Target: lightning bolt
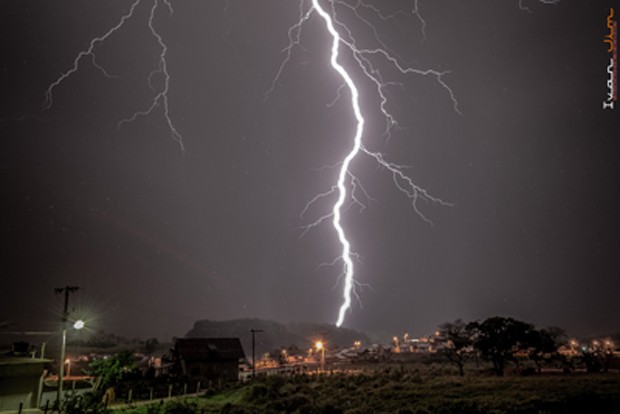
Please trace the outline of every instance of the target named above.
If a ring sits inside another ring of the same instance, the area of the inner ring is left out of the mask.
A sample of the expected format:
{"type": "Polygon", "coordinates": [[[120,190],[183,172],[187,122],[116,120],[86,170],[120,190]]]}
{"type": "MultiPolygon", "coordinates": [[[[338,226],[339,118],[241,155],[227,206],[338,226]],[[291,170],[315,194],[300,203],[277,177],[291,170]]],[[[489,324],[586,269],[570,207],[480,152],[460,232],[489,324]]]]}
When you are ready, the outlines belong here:
{"type": "Polygon", "coordinates": [[[343,160],[338,177],[337,185],[338,189],[338,198],[333,207],[332,213],[333,217],[333,225],[338,235],[338,238],[343,248],[341,257],[344,262],[344,301],[340,308],[336,325],[341,326],[344,320],[346,310],[349,309],[351,302],[351,293],[353,286],[354,265],[351,253],[351,247],[341,223],[341,209],[345,203],[347,192],[345,181],[348,175],[350,162],[358,155],[362,147],[362,142],[361,142],[365,121],[360,109],[359,102],[359,92],[349,73],[339,64],[338,60],[340,41],[340,36],[334,27],[333,21],[328,13],[319,5],[318,0],[313,0],[313,7],[324,20],[328,31],[332,37],[331,58],[331,65],[340,75],[343,79],[351,93],[351,103],[357,124],[353,142],[353,147],[343,160]]]}
{"type": "MultiPolygon", "coordinates": [[[[182,137],[174,125],[169,113],[169,100],[168,96],[170,80],[170,76],[167,67],[167,62],[166,57],[168,49],[161,36],[157,31],[153,23],[155,17],[155,13],[159,5],[159,0],[155,0],[151,8],[148,21],[148,26],[152,34],[156,39],[161,49],[157,67],[149,74],[148,81],[152,91],[155,93],[150,105],[147,109],[135,112],[131,117],[121,120],[118,124],[119,130],[123,124],[135,121],[138,117],[150,115],[155,108],[162,106],[164,117],[172,138],[179,144],[183,153],[186,151],[183,142],[182,137]],[[158,93],[152,83],[153,78],[159,75],[163,76],[164,80],[164,88],[158,93]]],[[[168,0],[163,0],[171,16],[173,12],[172,7],[168,0]]]]}
{"type": "Polygon", "coordinates": [[[103,67],[96,62],[95,48],[97,45],[102,43],[113,34],[117,32],[125,23],[129,19],[133,16],[135,11],[141,0],[136,0],[132,5],[127,13],[121,17],[120,21],[103,35],[91,39],[87,48],[79,52],[73,62],[73,66],[68,70],[60,75],[55,81],[50,84],[45,93],[45,99],[43,103],[43,111],[51,108],[53,104],[53,93],[56,88],[79,69],[80,62],[87,56],[91,58],[91,62],[105,77],[112,77],[103,67]]]}
{"type": "MultiPolygon", "coordinates": [[[[340,0],[326,0],[328,8],[322,6],[320,0],[312,0],[309,10],[304,10],[304,0],[300,4],[298,21],[288,29],[289,42],[285,50],[285,58],[279,67],[270,87],[265,96],[266,101],[275,89],[282,73],[291,58],[293,49],[301,44],[301,36],[302,28],[315,12],[319,16],[331,38],[330,65],[342,80],[335,100],[327,105],[331,107],[341,96],[342,91],[346,89],[350,95],[350,106],[355,119],[355,129],[352,135],[352,147],[339,164],[336,183],[327,191],[318,194],[308,202],[301,214],[302,219],[316,201],[329,197],[337,197],[330,212],[321,216],[313,222],[304,226],[302,234],[330,219],[342,249],[339,256],[331,264],[342,262],[343,295],[336,322],[337,327],[344,323],[347,312],[351,308],[352,296],[357,296],[355,288],[360,285],[355,278],[355,266],[354,259],[359,256],[352,250],[351,244],[341,221],[344,212],[352,205],[364,206],[355,192],[359,189],[366,198],[370,198],[358,179],[351,170],[351,163],[358,157],[365,155],[389,172],[397,189],[409,199],[413,209],[424,221],[431,223],[418,207],[418,202],[421,200],[447,206],[453,205],[432,195],[416,184],[405,172],[406,166],[396,164],[388,161],[382,153],[369,150],[363,143],[365,119],[361,109],[359,89],[351,74],[353,70],[372,84],[378,97],[378,107],[385,120],[384,135],[389,139],[392,129],[398,127],[398,122],[388,109],[389,87],[403,86],[397,82],[385,80],[377,66],[377,61],[382,61],[403,75],[413,74],[434,77],[437,83],[447,92],[455,111],[461,115],[455,95],[443,78],[449,71],[440,72],[430,69],[418,69],[404,65],[399,57],[390,51],[370,22],[359,13],[360,8],[372,11],[382,22],[394,18],[396,15],[384,15],[375,7],[358,0],[354,5],[340,0]],[[336,4],[353,12],[364,25],[370,28],[379,47],[371,49],[358,47],[353,31],[337,18],[336,4]],[[349,54],[358,65],[352,69],[346,69],[340,62],[341,52],[349,54]]],[[[426,23],[420,14],[417,0],[415,0],[412,12],[420,21],[422,34],[424,40],[426,23]]]]}
{"type": "MultiPolygon", "coordinates": [[[[147,81],[154,94],[150,104],[146,109],[137,111],[127,118],[120,120],[117,125],[119,130],[124,124],[135,121],[138,117],[149,115],[157,108],[161,107],[163,111],[163,116],[171,136],[180,146],[182,152],[185,152],[182,136],[178,131],[173,122],[169,110],[169,92],[170,78],[166,56],[168,49],[161,35],[157,30],[153,21],[162,2],[168,10],[170,16],[174,12],[170,0],[153,0],[148,17],[148,26],[153,36],[156,40],[161,50],[156,66],[149,75],[147,81]],[[163,88],[158,92],[153,85],[153,80],[159,76],[163,78],[163,88]]],[[[91,64],[101,72],[106,78],[119,78],[110,74],[96,59],[96,48],[123,27],[127,21],[134,17],[136,11],[143,0],[135,0],[127,13],[122,16],[118,22],[105,33],[90,40],[88,47],[78,53],[74,60],[71,68],[64,72],[53,82],[49,85],[46,91],[42,109],[47,110],[51,108],[54,102],[53,97],[54,91],[72,75],[78,71],[81,63],[85,58],[90,58],[91,64]]]]}

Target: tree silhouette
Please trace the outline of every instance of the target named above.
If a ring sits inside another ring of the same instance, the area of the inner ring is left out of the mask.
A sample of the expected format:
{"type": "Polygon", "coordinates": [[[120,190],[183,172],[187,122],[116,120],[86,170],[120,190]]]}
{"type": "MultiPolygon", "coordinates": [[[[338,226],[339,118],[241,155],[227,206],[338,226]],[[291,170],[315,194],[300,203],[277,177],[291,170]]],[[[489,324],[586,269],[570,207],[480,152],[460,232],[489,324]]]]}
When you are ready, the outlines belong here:
{"type": "Polygon", "coordinates": [[[447,347],[443,351],[449,361],[458,367],[460,376],[464,376],[464,364],[467,358],[470,353],[473,342],[472,337],[472,332],[469,325],[464,322],[460,319],[453,322],[447,322],[439,326],[439,332],[447,339],[448,343],[447,347]]]}
{"type": "Polygon", "coordinates": [[[563,331],[559,328],[548,328],[539,330],[531,329],[527,334],[528,357],[536,364],[538,373],[541,373],[542,363],[546,357],[555,355],[558,348],[559,342],[564,335],[563,331]]]}
{"type": "Polygon", "coordinates": [[[516,352],[528,349],[528,335],[534,328],[532,325],[512,318],[496,317],[491,317],[482,322],[472,322],[466,326],[474,335],[474,346],[481,354],[486,359],[492,362],[495,374],[499,376],[503,376],[505,366],[507,361],[514,360],[516,352]]]}

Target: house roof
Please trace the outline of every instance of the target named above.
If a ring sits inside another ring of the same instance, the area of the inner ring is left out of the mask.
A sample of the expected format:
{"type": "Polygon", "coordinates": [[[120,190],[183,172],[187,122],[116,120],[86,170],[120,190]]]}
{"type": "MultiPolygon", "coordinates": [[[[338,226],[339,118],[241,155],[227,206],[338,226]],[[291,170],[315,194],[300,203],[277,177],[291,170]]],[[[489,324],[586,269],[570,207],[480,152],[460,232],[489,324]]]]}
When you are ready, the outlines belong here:
{"type": "Polygon", "coordinates": [[[178,356],[182,359],[188,361],[195,361],[199,360],[208,361],[237,361],[246,358],[239,338],[180,338],[176,340],[175,349],[178,356]]]}
{"type": "Polygon", "coordinates": [[[52,360],[46,359],[19,357],[0,357],[0,383],[3,378],[14,377],[22,377],[41,376],[44,370],[44,365],[52,360]]]}

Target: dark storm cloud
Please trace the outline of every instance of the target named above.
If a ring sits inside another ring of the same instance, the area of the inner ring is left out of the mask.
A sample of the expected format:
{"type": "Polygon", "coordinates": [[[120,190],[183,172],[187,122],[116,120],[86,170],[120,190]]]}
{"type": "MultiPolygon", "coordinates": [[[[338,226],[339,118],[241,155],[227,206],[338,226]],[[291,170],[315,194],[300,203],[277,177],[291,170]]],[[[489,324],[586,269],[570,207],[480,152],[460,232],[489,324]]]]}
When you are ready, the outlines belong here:
{"type": "MultiPolygon", "coordinates": [[[[328,38],[316,17],[305,26],[300,47],[267,101],[262,101],[283,58],[288,28],[298,17],[297,1],[229,1],[226,10],[224,1],[173,2],[174,14],[158,13],[155,23],[168,47],[170,116],[185,139],[186,154],[171,137],[160,110],[117,129],[118,121],[148,106],[153,94],[146,80],[160,52],[146,25],[149,3],[139,6],[135,19],[97,48],[97,61],[118,78],[107,79],[85,59],[77,72],[55,90],[53,107],[40,113],[45,91],[93,37],[106,32],[130,6],[129,2],[2,3],[2,37],[6,40],[2,68],[1,155],[4,231],[2,319],[32,326],[54,319],[53,288],[74,283],[85,287],[85,308],[97,309],[100,327],[132,335],[182,335],[198,318],[265,317],[283,320],[335,321],[341,290],[333,287],[339,268],[316,266],[334,259],[339,246],[328,224],[299,237],[304,220],[298,215],[313,196],[330,188],[336,172],[320,167],[337,163],[350,144],[352,116],[344,98],[329,108],[340,82],[328,65],[328,38]],[[24,114],[37,114],[16,122],[24,114]]],[[[386,43],[411,65],[452,71],[445,79],[458,97],[462,117],[455,113],[446,91],[431,78],[403,77],[403,88],[393,89],[393,110],[403,126],[386,144],[373,101],[362,101],[369,118],[367,145],[408,166],[415,182],[456,206],[419,205],[435,225],[430,226],[413,213],[408,199],[394,188],[389,176],[366,159],[353,166],[373,199],[364,211],[348,210],[345,220],[355,250],[363,257],[357,268],[360,281],[373,287],[362,292],[363,310],[356,304],[345,325],[375,331],[427,332],[446,320],[505,314],[544,325],[559,325],[576,334],[619,330],[618,233],[618,113],[600,110],[606,90],[605,20],[610,4],[576,1],[550,6],[528,1],[532,14],[519,10],[519,2],[463,1],[420,1],[428,38],[423,41],[416,16],[399,15],[396,21],[376,26],[386,43]]],[[[411,9],[410,1],[380,3],[387,13],[411,9]]],[[[372,34],[360,24],[360,42],[373,43],[372,34]]],[[[322,214],[322,203],[310,214],[322,214]]]]}

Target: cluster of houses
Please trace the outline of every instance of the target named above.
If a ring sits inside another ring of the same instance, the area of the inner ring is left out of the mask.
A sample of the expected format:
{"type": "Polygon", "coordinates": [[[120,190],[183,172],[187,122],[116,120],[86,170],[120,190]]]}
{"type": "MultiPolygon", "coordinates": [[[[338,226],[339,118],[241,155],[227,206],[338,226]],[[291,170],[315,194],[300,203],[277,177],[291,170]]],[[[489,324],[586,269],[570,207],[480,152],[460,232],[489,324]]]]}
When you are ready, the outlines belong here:
{"type": "Polygon", "coordinates": [[[393,337],[392,344],[392,351],[395,353],[414,353],[429,354],[443,351],[450,346],[449,341],[442,335],[440,331],[436,331],[433,335],[425,336],[418,338],[410,338],[408,333],[405,333],[401,339],[396,336],[393,337]]]}
{"type": "MultiPolygon", "coordinates": [[[[178,338],[169,354],[159,357],[136,353],[136,363],[144,374],[154,377],[174,377],[206,388],[215,383],[248,380],[253,374],[264,375],[279,373],[301,373],[336,368],[357,362],[389,360],[397,356],[435,354],[446,350],[452,344],[438,331],[431,335],[412,339],[405,333],[401,338],[394,336],[390,346],[375,345],[365,346],[357,340],[348,348],[336,348],[322,345],[303,350],[291,348],[265,354],[252,361],[247,358],[239,338],[178,338]]],[[[43,358],[27,344],[17,342],[11,351],[0,357],[0,411],[42,406],[47,383],[48,399],[58,385],[58,376],[49,374],[53,360],[43,358]]],[[[74,390],[78,382],[88,383],[91,378],[84,374],[84,368],[94,359],[106,357],[92,354],[67,359],[63,389],[74,390]]],[[[581,344],[573,339],[558,349],[559,353],[569,357],[579,356],[585,352],[604,352],[620,356],[611,340],[596,340],[581,344]]]]}

